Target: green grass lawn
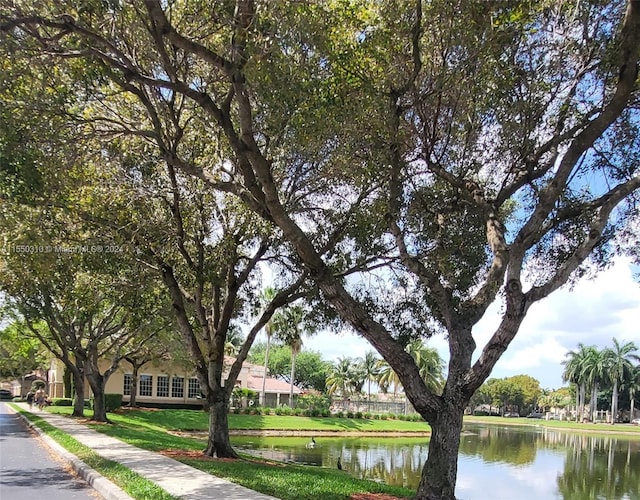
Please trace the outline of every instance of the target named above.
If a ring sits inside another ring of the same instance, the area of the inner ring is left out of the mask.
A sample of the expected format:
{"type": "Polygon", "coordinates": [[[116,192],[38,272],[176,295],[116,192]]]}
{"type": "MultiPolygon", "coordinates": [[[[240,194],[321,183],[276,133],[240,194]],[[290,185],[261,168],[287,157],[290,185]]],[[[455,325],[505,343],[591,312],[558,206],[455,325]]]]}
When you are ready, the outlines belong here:
{"type": "MultiPolygon", "coordinates": [[[[398,420],[383,420],[324,417],[301,417],[293,416],[229,414],[229,429],[234,430],[287,430],[310,431],[329,431],[338,432],[343,431],[366,432],[408,432],[425,433],[431,430],[426,422],[414,422],[398,420]]],[[[115,413],[110,413],[108,417],[116,423],[124,417],[127,421],[144,427],[162,429],[172,431],[206,431],[208,427],[208,414],[202,411],[194,410],[136,410],[122,409],[115,413]]],[[[50,411],[63,414],[71,414],[71,407],[49,407],[50,411]]]]}
{"type": "MultiPolygon", "coordinates": [[[[198,456],[204,446],[204,440],[172,434],[177,431],[207,431],[208,415],[202,411],[188,410],[135,410],[123,409],[115,413],[110,413],[109,417],[114,425],[89,424],[96,430],[141,448],[157,452],[170,450],[180,456],[174,457],[186,464],[255,490],[287,500],[313,499],[346,500],[356,493],[384,493],[401,497],[410,497],[414,492],[405,488],[393,487],[369,481],[355,479],[342,471],[318,467],[301,466],[258,460],[247,455],[237,461],[213,460],[198,456]]],[[[267,430],[354,431],[389,432],[397,431],[423,433],[429,431],[427,423],[395,420],[380,420],[262,415],[240,415],[230,414],[229,419],[230,430],[267,430]]],[[[465,423],[478,423],[500,425],[518,425],[543,426],[572,431],[576,430],[594,432],[631,432],[631,438],[640,437],[640,427],[627,425],[587,424],[568,422],[492,417],[465,417],[465,423]]],[[[69,415],[72,409],[68,407],[50,407],[49,411],[69,415]]]]}
{"type": "MultiPolygon", "coordinates": [[[[284,500],[314,500],[320,498],[328,500],[345,500],[357,493],[383,493],[400,497],[410,497],[416,493],[412,490],[354,478],[340,470],[318,467],[293,465],[256,459],[246,454],[242,460],[212,460],[190,452],[200,452],[204,447],[204,440],[173,435],[168,431],[207,430],[207,415],[201,411],[185,410],[125,410],[118,413],[108,413],[114,425],[88,424],[95,430],[119,439],[135,446],[155,452],[172,451],[171,456],[188,465],[263,493],[273,495],[284,500]],[[184,457],[174,455],[182,451],[184,457]]],[[[397,421],[375,421],[327,418],[245,415],[230,415],[230,427],[238,429],[266,429],[285,430],[289,429],[330,430],[396,430],[413,429],[419,433],[429,429],[424,423],[397,421]]],[[[71,407],[51,407],[47,410],[57,413],[70,415],[71,407]]]]}

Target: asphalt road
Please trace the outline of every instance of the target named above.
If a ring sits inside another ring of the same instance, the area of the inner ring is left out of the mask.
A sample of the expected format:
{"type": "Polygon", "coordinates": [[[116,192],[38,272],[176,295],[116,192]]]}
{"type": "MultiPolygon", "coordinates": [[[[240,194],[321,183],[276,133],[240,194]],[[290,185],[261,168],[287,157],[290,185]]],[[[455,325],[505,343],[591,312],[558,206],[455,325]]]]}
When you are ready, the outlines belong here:
{"type": "Polygon", "coordinates": [[[0,402],[0,500],[99,500],[103,498],[85,482],[77,478],[61,460],[52,452],[35,432],[31,431],[19,415],[10,413],[5,402],[0,402]]]}

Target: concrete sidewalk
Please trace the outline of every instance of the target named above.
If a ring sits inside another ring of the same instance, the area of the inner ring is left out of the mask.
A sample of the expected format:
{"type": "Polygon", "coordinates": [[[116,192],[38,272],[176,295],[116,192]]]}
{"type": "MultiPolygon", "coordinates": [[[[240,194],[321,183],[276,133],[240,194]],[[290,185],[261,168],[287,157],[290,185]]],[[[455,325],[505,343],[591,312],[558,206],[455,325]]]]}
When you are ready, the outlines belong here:
{"type": "MultiPolygon", "coordinates": [[[[99,433],[69,418],[34,409],[32,413],[42,418],[48,423],[67,433],[84,445],[92,449],[102,457],[119,463],[158,485],[173,496],[187,500],[224,499],[239,500],[278,500],[274,497],[268,496],[211,475],[160,454],[140,449],[116,439],[99,433]]],[[[74,456],[67,452],[51,439],[47,439],[48,444],[67,459],[81,476],[108,500],[132,500],[129,496],[114,484],[102,477],[74,456]]],[[[22,408],[29,412],[27,403],[17,403],[22,408]]]]}

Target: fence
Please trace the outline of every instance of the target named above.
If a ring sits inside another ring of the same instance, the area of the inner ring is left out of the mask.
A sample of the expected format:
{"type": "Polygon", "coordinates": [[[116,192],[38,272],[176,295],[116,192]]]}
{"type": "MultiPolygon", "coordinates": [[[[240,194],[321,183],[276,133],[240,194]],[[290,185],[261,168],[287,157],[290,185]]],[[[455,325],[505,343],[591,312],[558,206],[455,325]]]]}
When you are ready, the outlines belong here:
{"type": "Polygon", "coordinates": [[[342,399],[342,400],[332,400],[331,411],[334,413],[339,411],[348,412],[346,411],[378,414],[390,413],[397,414],[415,414],[417,413],[410,403],[406,400],[394,401],[377,401],[342,399]]]}

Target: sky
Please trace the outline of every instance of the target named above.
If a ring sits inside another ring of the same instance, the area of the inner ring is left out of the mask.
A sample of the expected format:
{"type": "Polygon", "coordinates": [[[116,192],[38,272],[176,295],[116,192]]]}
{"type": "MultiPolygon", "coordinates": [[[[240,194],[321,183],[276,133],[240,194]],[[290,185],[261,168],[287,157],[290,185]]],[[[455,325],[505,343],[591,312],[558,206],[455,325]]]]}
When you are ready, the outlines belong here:
{"type": "MultiPolygon", "coordinates": [[[[562,362],[567,352],[576,348],[579,342],[603,348],[611,345],[614,337],[619,341],[634,341],[640,348],[640,283],[634,281],[633,268],[629,260],[617,259],[611,267],[591,280],[581,280],[572,289],[562,288],[544,300],[532,305],[516,337],[497,364],[491,376],[499,378],[522,374],[527,374],[539,380],[542,388],[556,389],[565,385],[562,380],[562,362]]],[[[353,334],[322,333],[310,338],[303,339],[305,349],[321,352],[324,359],[333,361],[340,357],[360,357],[373,348],[362,338],[353,334]]],[[[477,344],[476,357],[499,323],[500,304],[493,304],[472,332],[477,344]]],[[[441,335],[428,340],[428,345],[437,349],[444,360],[448,361],[448,348],[445,340],[441,335]]]]}

